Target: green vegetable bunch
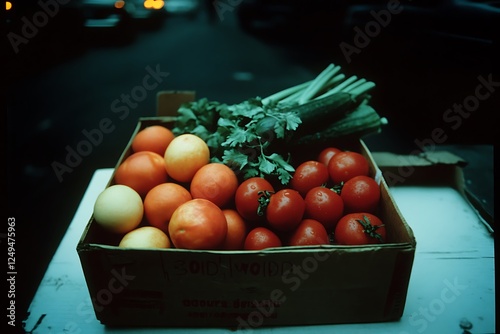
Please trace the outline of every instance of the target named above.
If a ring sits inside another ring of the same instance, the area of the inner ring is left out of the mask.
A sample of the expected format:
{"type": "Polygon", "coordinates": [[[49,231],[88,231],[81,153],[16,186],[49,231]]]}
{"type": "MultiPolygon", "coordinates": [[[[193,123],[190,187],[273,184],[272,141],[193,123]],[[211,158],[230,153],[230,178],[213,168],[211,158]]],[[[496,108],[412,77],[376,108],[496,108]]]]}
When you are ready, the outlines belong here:
{"type": "Polygon", "coordinates": [[[232,168],[244,179],[256,176],[275,177],[284,185],[288,184],[295,170],[290,161],[291,157],[287,147],[305,141],[323,140],[349,134],[362,134],[379,130],[385,119],[380,118],[373,108],[368,106],[368,91],[375,87],[375,83],[353,76],[346,79],[344,74],[338,74],[340,67],[331,64],[313,80],[284,90],[265,98],[251,98],[240,103],[231,105],[209,100],[205,98],[184,104],[179,108],[175,126],[173,130],[174,134],[191,133],[197,135],[207,143],[211,151],[212,161],[224,163],[232,168]],[[300,139],[293,136],[300,133],[300,139]]]}

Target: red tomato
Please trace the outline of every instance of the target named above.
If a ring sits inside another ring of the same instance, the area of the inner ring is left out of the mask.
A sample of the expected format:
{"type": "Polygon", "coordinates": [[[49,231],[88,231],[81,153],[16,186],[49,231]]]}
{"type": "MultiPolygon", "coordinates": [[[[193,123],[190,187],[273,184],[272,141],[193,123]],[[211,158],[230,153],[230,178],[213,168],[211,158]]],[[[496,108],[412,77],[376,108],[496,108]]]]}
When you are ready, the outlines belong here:
{"type": "Polygon", "coordinates": [[[317,158],[318,161],[328,166],[328,164],[331,158],[332,157],[336,154],[341,152],[343,151],[335,147],[327,147],[320,152],[317,158]]]}
{"type": "Polygon", "coordinates": [[[327,166],[317,161],[312,160],[304,162],[297,167],[294,173],[290,183],[291,187],[299,192],[304,197],[308,191],[314,187],[319,186],[326,184],[329,180],[329,175],[327,166]]]}
{"type": "Polygon", "coordinates": [[[329,236],[326,229],[319,221],[312,219],[304,219],[299,225],[290,237],[288,243],[291,246],[316,245],[325,245],[330,244],[329,236]]]}
{"type": "Polygon", "coordinates": [[[248,233],[244,243],[244,250],[259,250],[272,247],[281,247],[282,243],[279,237],[272,231],[264,227],[256,227],[248,233]]]}
{"type": "Polygon", "coordinates": [[[173,213],[168,226],[169,237],[176,248],[191,249],[219,249],[222,245],[226,237],[228,227],[225,215],[219,207],[211,201],[204,199],[192,199],[180,205],[173,213]]]}
{"type": "Polygon", "coordinates": [[[344,204],[341,196],[331,189],[324,187],[315,187],[308,192],[305,198],[305,202],[306,206],[305,211],[305,216],[316,220],[323,224],[328,232],[332,232],[339,219],[341,218],[344,212],[344,204]]]}
{"type": "Polygon", "coordinates": [[[351,213],[342,217],[337,224],[334,234],[335,241],[339,244],[344,245],[359,245],[379,243],[385,242],[386,236],[386,230],[381,220],[376,216],[370,213],[351,213]]]}
{"type": "Polygon", "coordinates": [[[356,152],[350,151],[345,151],[334,155],[330,160],[328,165],[328,169],[331,180],[336,184],[346,181],[355,176],[362,175],[369,175],[369,165],[367,159],[361,154],[356,152]]]}
{"type": "Polygon", "coordinates": [[[343,186],[340,195],[344,203],[344,208],[346,213],[359,212],[365,212],[376,213],[380,199],[380,189],[378,184],[372,177],[360,175],[348,180],[343,186]]]}
{"type": "Polygon", "coordinates": [[[278,231],[284,231],[282,232],[290,231],[296,228],[302,220],[305,210],[305,202],[302,196],[295,190],[285,188],[271,195],[266,210],[266,219],[269,225],[274,229],[278,231]]]}
{"type": "Polygon", "coordinates": [[[238,187],[235,194],[235,205],[237,210],[242,217],[249,222],[254,222],[263,221],[265,217],[263,210],[259,216],[259,208],[260,204],[259,199],[261,197],[260,192],[263,191],[274,193],[274,189],[270,182],[261,177],[253,177],[242,182],[238,187]]]}

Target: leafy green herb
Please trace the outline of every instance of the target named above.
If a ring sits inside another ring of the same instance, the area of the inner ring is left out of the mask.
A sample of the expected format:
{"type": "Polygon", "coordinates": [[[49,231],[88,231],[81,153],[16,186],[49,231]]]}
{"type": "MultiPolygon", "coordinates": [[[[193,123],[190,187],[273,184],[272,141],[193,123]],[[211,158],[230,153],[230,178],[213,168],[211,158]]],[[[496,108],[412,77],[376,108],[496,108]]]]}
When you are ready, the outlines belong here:
{"type": "Polygon", "coordinates": [[[269,152],[270,142],[275,139],[281,139],[286,140],[301,122],[299,117],[295,115],[284,113],[285,106],[279,106],[274,105],[264,106],[259,98],[254,98],[235,105],[226,105],[204,99],[187,103],[179,107],[179,114],[173,132],[177,135],[183,133],[193,133],[205,140],[211,150],[212,161],[222,162],[233,168],[237,172],[242,173],[243,178],[274,175],[284,184],[288,183],[292,176],[294,169],[289,163],[289,157],[283,156],[276,152],[269,152]],[[267,117],[275,119],[272,130],[263,132],[259,126],[259,121],[267,117]]]}

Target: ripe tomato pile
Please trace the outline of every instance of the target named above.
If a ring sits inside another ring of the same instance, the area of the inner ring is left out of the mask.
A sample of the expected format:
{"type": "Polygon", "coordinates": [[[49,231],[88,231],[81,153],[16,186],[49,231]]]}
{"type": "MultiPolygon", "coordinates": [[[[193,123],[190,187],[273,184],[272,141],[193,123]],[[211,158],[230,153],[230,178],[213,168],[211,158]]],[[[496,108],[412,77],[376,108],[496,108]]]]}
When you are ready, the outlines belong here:
{"type": "MultiPolygon", "coordinates": [[[[134,238],[152,238],[169,241],[160,243],[165,247],[192,249],[245,250],[259,250],[272,247],[337,244],[344,245],[358,245],[386,242],[386,227],[378,216],[380,197],[380,186],[369,174],[369,164],[366,158],[358,152],[343,150],[337,147],[330,147],[318,152],[316,160],[303,161],[296,167],[292,180],[287,186],[277,185],[261,177],[257,177],[241,180],[236,172],[222,163],[211,162],[208,145],[194,134],[185,134],[174,137],[168,129],[155,127],[155,131],[149,128],[139,131],[132,143],[132,153],[117,167],[114,177],[114,183],[131,189],[139,195],[143,203],[143,216],[140,224],[119,230],[127,240],[127,247],[134,247],[134,238]],[[145,226],[150,227],[148,234],[135,231],[145,226]]],[[[148,244],[148,240],[137,240],[138,247],[158,247],[158,242],[148,244]]]]}

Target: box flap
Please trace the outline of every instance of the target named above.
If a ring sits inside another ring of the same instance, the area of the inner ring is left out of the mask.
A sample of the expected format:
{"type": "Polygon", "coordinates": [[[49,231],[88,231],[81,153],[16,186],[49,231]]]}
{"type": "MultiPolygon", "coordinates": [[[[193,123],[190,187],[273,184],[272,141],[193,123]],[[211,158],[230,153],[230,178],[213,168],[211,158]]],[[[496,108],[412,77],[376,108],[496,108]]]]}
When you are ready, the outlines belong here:
{"type": "Polygon", "coordinates": [[[388,152],[371,152],[372,155],[379,167],[392,167],[415,166],[430,166],[438,164],[455,165],[462,167],[468,163],[460,157],[448,151],[430,151],[428,152],[424,152],[418,155],[404,155],[388,152]]]}
{"type": "Polygon", "coordinates": [[[194,101],[196,95],[194,91],[161,91],[157,93],[157,116],[175,116],[179,107],[184,103],[194,101]]]}

